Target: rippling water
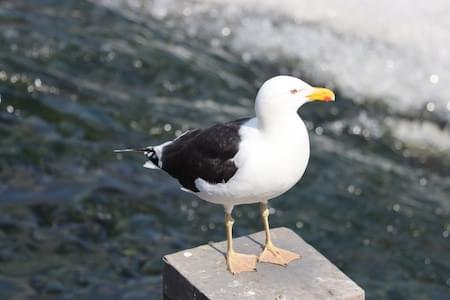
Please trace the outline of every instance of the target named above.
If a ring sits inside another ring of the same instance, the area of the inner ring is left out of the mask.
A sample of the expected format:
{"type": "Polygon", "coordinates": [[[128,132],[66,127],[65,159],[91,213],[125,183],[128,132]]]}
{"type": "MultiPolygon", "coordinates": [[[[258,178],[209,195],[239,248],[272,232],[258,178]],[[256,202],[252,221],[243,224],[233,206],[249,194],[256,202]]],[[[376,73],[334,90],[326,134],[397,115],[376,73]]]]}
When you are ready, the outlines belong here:
{"type": "MultiPolygon", "coordinates": [[[[311,104],[300,111],[310,130],[312,155],[305,177],[294,189],[273,202],[271,225],[293,228],[366,290],[368,299],[449,299],[450,289],[450,100],[449,9],[447,0],[430,3],[375,1],[246,1],[166,1],[108,0],[97,1],[18,0],[0,2],[0,299],[139,299],[160,298],[161,255],[224,237],[222,208],[201,201],[179,191],[177,183],[161,173],[141,169],[141,156],[115,156],[111,150],[123,146],[141,146],[165,141],[187,129],[251,115],[254,95],[259,84],[274,74],[294,73],[318,85],[330,85],[339,93],[334,105],[311,104]]],[[[257,206],[244,206],[236,209],[236,236],[261,230],[257,206]]]]}

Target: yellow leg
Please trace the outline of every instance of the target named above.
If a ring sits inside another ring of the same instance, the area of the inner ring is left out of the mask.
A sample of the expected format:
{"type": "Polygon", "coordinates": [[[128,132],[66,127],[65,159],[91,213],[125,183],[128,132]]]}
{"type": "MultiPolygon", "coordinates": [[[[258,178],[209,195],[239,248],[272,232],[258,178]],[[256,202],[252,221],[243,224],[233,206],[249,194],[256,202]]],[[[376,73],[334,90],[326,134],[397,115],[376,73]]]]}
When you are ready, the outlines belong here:
{"type": "Polygon", "coordinates": [[[232,227],[233,227],[234,221],[229,213],[225,213],[225,219],[227,238],[227,260],[228,270],[233,274],[235,274],[247,271],[256,271],[257,256],[253,255],[248,255],[244,254],[236,253],[233,248],[232,227]]]}
{"type": "Polygon", "coordinates": [[[265,201],[261,205],[261,213],[265,231],[265,235],[266,241],[265,246],[263,251],[258,258],[259,262],[264,262],[276,264],[286,266],[292,261],[300,258],[300,256],[293,252],[281,249],[273,245],[271,238],[270,233],[268,218],[269,214],[269,210],[265,201]]]}

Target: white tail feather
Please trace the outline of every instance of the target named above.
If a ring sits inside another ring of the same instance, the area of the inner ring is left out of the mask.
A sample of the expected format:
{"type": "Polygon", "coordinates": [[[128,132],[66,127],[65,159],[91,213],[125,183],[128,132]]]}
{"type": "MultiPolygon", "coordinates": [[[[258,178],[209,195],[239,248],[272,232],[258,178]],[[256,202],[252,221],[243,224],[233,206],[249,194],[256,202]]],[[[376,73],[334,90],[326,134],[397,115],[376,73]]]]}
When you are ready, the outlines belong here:
{"type": "Polygon", "coordinates": [[[194,194],[196,193],[186,188],[182,187],[180,188],[183,192],[192,193],[190,194],[194,194]]]}
{"type": "Polygon", "coordinates": [[[146,163],[142,166],[145,168],[154,169],[159,169],[159,167],[154,164],[154,163],[149,160],[150,161],[144,162],[146,163]]]}

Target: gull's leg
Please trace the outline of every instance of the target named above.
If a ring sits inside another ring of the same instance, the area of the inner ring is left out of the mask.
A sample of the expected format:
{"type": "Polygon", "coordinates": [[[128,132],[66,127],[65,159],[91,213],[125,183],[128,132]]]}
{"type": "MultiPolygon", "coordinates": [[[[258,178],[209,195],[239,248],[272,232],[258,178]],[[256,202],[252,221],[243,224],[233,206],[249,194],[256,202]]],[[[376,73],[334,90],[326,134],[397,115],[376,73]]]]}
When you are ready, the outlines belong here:
{"type": "Polygon", "coordinates": [[[250,271],[256,271],[257,256],[253,255],[248,255],[235,252],[233,248],[232,228],[234,223],[234,221],[231,215],[231,209],[230,211],[225,213],[225,219],[227,239],[227,261],[228,269],[232,274],[236,274],[241,272],[250,271]]]}
{"type": "Polygon", "coordinates": [[[269,211],[267,204],[267,202],[261,202],[261,213],[264,226],[265,230],[265,235],[266,241],[265,246],[263,251],[258,258],[259,262],[266,262],[286,266],[292,261],[300,258],[300,256],[293,252],[281,249],[273,245],[270,234],[269,223],[268,221],[269,211]]]}

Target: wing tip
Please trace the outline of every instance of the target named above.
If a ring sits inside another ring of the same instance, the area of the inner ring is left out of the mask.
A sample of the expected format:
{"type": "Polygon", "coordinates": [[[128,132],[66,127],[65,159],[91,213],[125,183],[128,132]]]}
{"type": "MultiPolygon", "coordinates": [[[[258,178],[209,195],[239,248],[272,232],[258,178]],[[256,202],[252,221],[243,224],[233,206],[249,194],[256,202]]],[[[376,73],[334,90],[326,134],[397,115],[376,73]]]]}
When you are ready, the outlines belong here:
{"type": "Polygon", "coordinates": [[[129,152],[144,152],[153,151],[153,147],[151,146],[144,148],[132,148],[118,149],[114,149],[113,151],[114,153],[129,152]]]}
{"type": "Polygon", "coordinates": [[[129,152],[133,152],[137,150],[134,149],[114,149],[113,152],[116,153],[129,152]]]}

